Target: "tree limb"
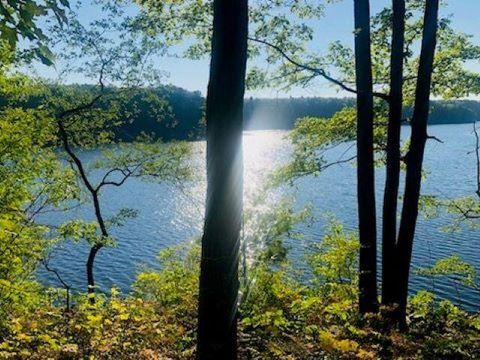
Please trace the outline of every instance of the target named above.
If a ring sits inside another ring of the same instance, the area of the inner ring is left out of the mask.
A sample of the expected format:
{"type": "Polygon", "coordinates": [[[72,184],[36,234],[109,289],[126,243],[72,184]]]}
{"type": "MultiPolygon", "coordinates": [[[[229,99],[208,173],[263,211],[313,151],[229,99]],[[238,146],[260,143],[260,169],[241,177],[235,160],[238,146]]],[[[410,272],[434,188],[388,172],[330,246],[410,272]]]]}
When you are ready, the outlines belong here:
{"type": "MultiPolygon", "coordinates": [[[[248,37],[249,40],[255,42],[268,46],[276,51],[285,59],[290,63],[295,66],[304,70],[312,72],[316,75],[322,77],[328,81],[338,86],[342,89],[348,92],[356,94],[359,92],[357,90],[349,86],[343,82],[328,75],[324,69],[318,68],[313,67],[306,64],[301,63],[295,60],[291,57],[282,49],[278,46],[267,41],[258,38],[248,37]]],[[[389,95],[379,92],[373,92],[373,95],[389,103],[389,95]]]]}

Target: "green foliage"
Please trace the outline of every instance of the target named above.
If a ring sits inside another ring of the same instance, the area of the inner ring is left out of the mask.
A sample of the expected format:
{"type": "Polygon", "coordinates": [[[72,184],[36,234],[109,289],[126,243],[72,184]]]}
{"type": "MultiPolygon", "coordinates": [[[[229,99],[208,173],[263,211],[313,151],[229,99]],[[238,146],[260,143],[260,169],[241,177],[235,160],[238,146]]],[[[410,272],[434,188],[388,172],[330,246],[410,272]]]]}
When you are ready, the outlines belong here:
{"type": "MultiPolygon", "coordinates": [[[[435,56],[432,89],[432,94],[446,99],[459,98],[478,93],[480,89],[480,79],[478,74],[466,69],[465,63],[478,57],[480,53],[480,47],[472,43],[471,36],[457,31],[452,28],[450,18],[442,18],[439,23],[438,42],[435,56]]],[[[390,53],[392,9],[388,6],[373,16],[371,21],[373,77],[376,91],[387,94],[389,89],[390,53]]],[[[419,49],[422,34],[423,18],[423,5],[415,1],[407,1],[407,6],[405,36],[405,46],[404,97],[406,106],[413,104],[418,65],[419,49]]],[[[312,54],[318,66],[311,66],[315,68],[328,68],[328,64],[333,64],[332,68],[340,73],[341,82],[347,85],[354,83],[355,75],[354,58],[353,49],[339,42],[334,42],[330,47],[329,52],[324,56],[312,54]]],[[[284,81],[294,83],[298,81],[299,74],[288,77],[288,75],[296,66],[288,62],[284,62],[278,70],[283,77],[279,77],[284,81]]],[[[308,62],[307,57],[307,65],[312,65],[312,61],[308,62]]],[[[302,73],[309,72],[303,68],[302,73]]]]}
{"type": "Polygon", "coordinates": [[[97,82],[101,79],[105,86],[109,84],[124,87],[137,87],[141,85],[150,86],[158,85],[163,73],[153,63],[156,56],[161,56],[165,49],[162,40],[143,33],[133,25],[132,20],[128,13],[128,5],[120,1],[106,1],[105,4],[97,4],[97,8],[101,13],[101,19],[82,19],[74,12],[70,11],[68,23],[62,27],[55,25],[49,30],[52,34],[53,51],[58,54],[59,66],[67,73],[81,73],[85,78],[97,82]]]}
{"type": "MultiPolygon", "coordinates": [[[[292,184],[298,179],[304,176],[313,175],[317,176],[324,170],[333,165],[352,162],[356,157],[354,151],[350,151],[353,147],[356,136],[356,109],[352,107],[345,107],[329,118],[306,117],[297,120],[294,129],[290,132],[289,137],[293,145],[293,152],[291,161],[279,169],[272,177],[272,185],[280,185],[286,182],[292,184]],[[332,150],[344,145],[345,149],[338,158],[332,160],[329,156],[332,150]]],[[[384,162],[386,143],[386,128],[387,110],[384,103],[375,103],[374,150],[376,154],[376,163],[381,166],[384,162]]]]}
{"type": "Polygon", "coordinates": [[[247,262],[253,267],[260,263],[270,265],[278,265],[284,263],[287,259],[288,250],[284,243],[287,239],[299,240],[303,237],[296,228],[299,224],[306,222],[311,219],[311,210],[308,206],[298,210],[294,209],[294,199],[290,197],[282,197],[278,199],[264,188],[258,195],[253,197],[252,201],[247,203],[244,213],[244,224],[242,234],[242,241],[245,247],[244,249],[247,262]],[[270,195],[273,199],[269,198],[270,195]]]}
{"type": "Polygon", "coordinates": [[[439,277],[452,277],[461,283],[466,286],[477,288],[478,286],[476,280],[477,273],[475,267],[471,264],[464,261],[457,255],[454,255],[438,260],[433,266],[420,269],[417,273],[424,276],[439,277]]]}
{"type": "Polygon", "coordinates": [[[454,230],[462,225],[466,225],[473,229],[478,229],[480,226],[480,202],[478,196],[470,196],[466,197],[463,197],[450,200],[445,200],[441,201],[441,206],[446,209],[448,213],[452,214],[454,217],[453,223],[445,230],[454,230]]]}
{"type": "MultiPolygon", "coordinates": [[[[477,314],[468,314],[446,301],[437,302],[432,293],[420,292],[411,299],[408,312],[410,332],[402,333],[387,326],[378,314],[361,319],[357,314],[355,297],[345,292],[337,292],[335,296],[323,296],[331,291],[331,285],[340,277],[331,275],[331,282],[316,283],[312,286],[301,283],[289,274],[293,272],[287,267],[275,270],[260,262],[250,273],[252,281],[241,290],[239,321],[239,358],[276,359],[306,359],[310,358],[353,359],[403,358],[414,359],[476,359],[480,354],[478,335],[480,320],[477,314]]],[[[144,359],[161,358],[194,359],[200,247],[194,244],[163,251],[159,257],[161,270],[145,270],[140,273],[129,296],[123,298],[114,288],[109,296],[99,296],[93,306],[85,296],[77,295],[73,309],[66,313],[55,305],[54,299],[38,289],[36,309],[27,312],[18,310],[9,315],[0,344],[0,356],[4,358],[26,357],[33,359],[49,358],[144,359]]],[[[319,260],[312,261],[313,270],[330,275],[337,269],[344,274],[345,260],[344,251],[355,253],[349,249],[359,245],[353,234],[345,233],[339,224],[333,223],[329,234],[324,239],[319,260]],[[327,269],[319,269],[324,263],[327,269]]],[[[347,286],[343,279],[336,282],[337,286],[347,286]]]]}
{"type": "MultiPolygon", "coordinates": [[[[439,21],[438,39],[434,65],[432,88],[432,94],[444,98],[452,98],[466,96],[471,93],[478,92],[479,79],[478,75],[464,68],[464,63],[469,60],[479,52],[480,48],[471,43],[471,36],[453,30],[450,19],[444,18],[439,21]]],[[[414,98],[415,80],[418,64],[418,54],[416,49],[421,39],[421,29],[423,22],[421,15],[424,6],[420,6],[411,0],[408,4],[405,40],[406,61],[404,77],[406,81],[404,90],[405,94],[406,104],[411,104],[414,98]]],[[[374,43],[375,49],[384,47],[391,32],[388,25],[391,21],[391,11],[386,9],[377,16],[374,22],[374,43]]],[[[384,54],[380,51],[374,51],[376,68],[376,83],[382,83],[382,79],[387,79],[389,56],[384,54]]]]}
{"type": "MultiPolygon", "coordinates": [[[[143,29],[145,33],[150,35],[154,34],[165,38],[166,44],[170,46],[185,42],[186,48],[181,54],[189,58],[197,59],[209,55],[212,26],[213,12],[213,2],[209,0],[160,1],[156,0],[136,0],[143,10],[135,21],[136,26],[143,29]]],[[[261,0],[249,3],[249,38],[274,42],[288,51],[297,52],[304,52],[306,42],[312,39],[313,32],[307,20],[323,15],[324,3],[317,1],[305,1],[261,0]]],[[[277,52],[266,49],[260,43],[250,40],[248,53],[251,58],[263,55],[272,61],[278,60],[279,56],[277,52]]],[[[260,85],[259,80],[263,81],[262,71],[254,67],[247,83],[253,86],[260,85]]]]}
{"type": "Polygon", "coordinates": [[[113,246],[117,241],[104,232],[113,226],[120,226],[137,213],[134,209],[123,209],[109,219],[92,222],[73,218],[55,228],[37,223],[37,216],[45,211],[61,211],[94,199],[83,196],[93,190],[97,195],[104,186],[121,186],[129,177],[141,177],[148,180],[165,182],[177,186],[191,176],[191,166],[186,164],[191,148],[188,144],[179,142],[162,143],[143,133],[131,144],[118,144],[118,128],[140,113],[148,113],[151,118],[161,120],[168,109],[168,103],[157,93],[145,87],[158,81],[159,73],[151,68],[148,58],[162,50],[157,40],[139,36],[128,24],[128,18],[121,7],[106,6],[104,19],[82,25],[72,12],[70,21],[62,27],[54,26],[53,47],[68,70],[98,80],[98,87],[51,86],[13,72],[8,64],[18,65],[17,57],[8,43],[1,42],[0,93],[2,97],[2,115],[0,119],[0,248],[3,255],[0,263],[1,279],[0,297],[2,314],[16,308],[30,306],[26,298],[37,288],[32,276],[37,267],[46,261],[54,244],[62,240],[85,241],[92,246],[113,246]],[[104,148],[104,154],[91,164],[83,164],[77,154],[80,150],[104,148]],[[95,184],[90,178],[92,171],[105,173],[95,184]],[[64,150],[65,159],[58,150],[59,145],[64,150]],[[117,144],[115,151],[108,146],[117,144]]]}
{"type": "Polygon", "coordinates": [[[115,243],[115,239],[108,237],[106,238],[100,234],[98,223],[95,221],[91,222],[87,222],[79,219],[76,219],[65,222],[57,230],[60,236],[66,239],[71,241],[78,242],[84,240],[91,245],[102,244],[102,246],[113,246],[115,243]]]}
{"type": "Polygon", "coordinates": [[[64,23],[67,19],[65,10],[69,5],[68,0],[26,0],[22,1],[14,0],[8,0],[0,2],[0,39],[7,42],[11,49],[16,50],[19,37],[26,39],[35,44],[32,53],[28,56],[34,56],[47,65],[53,65],[54,56],[50,50],[45,44],[48,39],[44,32],[36,23],[40,17],[44,17],[50,13],[54,15],[60,24],[64,23]]]}
{"type": "Polygon", "coordinates": [[[118,144],[115,149],[106,149],[103,153],[103,157],[94,163],[95,168],[128,169],[132,172],[132,176],[141,177],[146,180],[169,183],[179,185],[183,182],[191,179],[193,170],[191,165],[186,160],[190,157],[192,148],[191,145],[185,142],[176,141],[165,143],[158,141],[152,141],[148,138],[145,138],[145,142],[137,142],[130,144],[118,144]]]}
{"type": "Polygon", "coordinates": [[[319,242],[312,245],[308,259],[314,275],[313,279],[313,283],[325,292],[325,296],[334,296],[349,297],[353,300],[357,291],[358,269],[358,254],[360,246],[357,234],[353,232],[345,231],[341,224],[334,220],[330,224],[323,239],[319,242]]]}
{"type": "Polygon", "coordinates": [[[355,139],[356,113],[353,108],[344,108],[329,119],[322,119],[307,117],[298,120],[289,137],[293,145],[292,161],[278,169],[272,177],[272,185],[279,185],[285,182],[292,182],[297,178],[308,175],[317,175],[330,164],[326,159],[326,155],[328,151],[340,144],[355,139]]]}
{"type": "MultiPolygon", "coordinates": [[[[328,163],[325,154],[327,150],[338,144],[355,140],[355,113],[353,109],[344,109],[329,119],[302,118],[296,123],[291,139],[294,145],[294,151],[291,162],[278,172],[274,182],[292,181],[301,176],[317,174],[333,163],[348,162],[351,158],[346,157],[328,163]]],[[[470,36],[453,30],[450,19],[441,19],[439,28],[438,43],[434,66],[432,94],[445,99],[459,98],[479,93],[480,89],[480,78],[478,74],[467,69],[464,64],[480,55],[480,47],[473,44],[470,36]]],[[[339,73],[337,82],[348,88],[355,83],[354,53],[351,48],[339,42],[334,42],[325,56],[312,53],[308,55],[298,49],[289,49],[280,42],[272,41],[269,47],[278,54],[276,58],[268,58],[268,63],[279,65],[274,72],[276,81],[273,85],[308,85],[311,80],[318,77],[329,78],[329,71],[339,73]]],[[[374,15],[371,21],[373,74],[375,92],[385,95],[389,93],[390,52],[392,13],[392,8],[388,7],[374,15]]],[[[422,14],[423,4],[416,1],[407,1],[405,40],[404,105],[408,109],[413,103],[418,66],[418,46],[421,40],[423,21],[422,14]]],[[[375,104],[375,120],[374,141],[378,164],[383,164],[388,110],[384,100],[380,99],[375,104]]],[[[256,72],[255,78],[263,80],[267,77],[256,72]]]]}
{"type": "Polygon", "coordinates": [[[139,298],[122,298],[118,296],[118,292],[113,289],[110,297],[104,299],[98,298],[95,305],[91,305],[86,298],[80,298],[74,311],[63,315],[56,307],[46,304],[27,317],[19,317],[11,321],[8,335],[0,344],[0,357],[5,358],[14,358],[19,357],[33,359],[55,358],[90,359],[149,359],[165,356],[183,359],[187,358],[177,346],[182,336],[186,336],[181,324],[162,312],[157,312],[156,304],[139,298]]]}
{"type": "Polygon", "coordinates": [[[451,199],[443,199],[436,196],[428,195],[422,195],[420,199],[420,209],[425,217],[429,219],[435,218],[446,213],[450,215],[450,222],[441,229],[446,232],[454,232],[466,227],[475,230],[480,226],[480,203],[477,196],[468,196],[451,199]]]}
{"type": "MultiPolygon", "coordinates": [[[[191,167],[185,163],[190,154],[190,145],[179,142],[163,143],[159,140],[154,140],[150,134],[140,134],[128,144],[119,143],[119,133],[123,125],[142,114],[161,122],[168,109],[168,103],[156,92],[148,88],[157,84],[161,75],[152,62],[152,56],[160,54],[163,48],[159,40],[135,31],[125,10],[126,4],[108,2],[102,8],[102,19],[86,21],[84,25],[72,11],[70,20],[63,30],[53,26],[55,49],[67,73],[83,76],[96,82],[97,86],[63,86],[59,84],[45,87],[45,93],[38,97],[38,101],[43,104],[53,119],[52,125],[55,130],[54,144],[60,146],[64,157],[74,171],[83,196],[81,200],[91,202],[95,217],[95,222],[73,219],[59,226],[56,232],[60,238],[78,241],[83,240],[97,250],[105,246],[115,246],[117,240],[110,235],[110,227],[123,225],[127,219],[136,216],[136,209],[122,209],[108,220],[102,213],[102,202],[107,200],[101,196],[105,187],[120,187],[128,180],[134,177],[164,182],[178,187],[191,176],[191,167]],[[78,153],[89,149],[102,150],[102,154],[89,163],[85,162],[78,153]],[[94,180],[93,172],[100,175],[100,180],[94,180]]],[[[93,267],[94,257],[89,257],[89,264],[93,267]]]]}
{"type": "Polygon", "coordinates": [[[414,341],[418,348],[418,352],[424,359],[439,358],[447,358],[470,359],[478,357],[479,349],[478,335],[480,320],[478,314],[469,314],[463,311],[449,302],[444,300],[436,305],[434,295],[423,290],[410,299],[410,313],[409,317],[411,330],[406,340],[414,341]]]}
{"type": "Polygon", "coordinates": [[[39,214],[62,205],[65,201],[76,199],[78,194],[74,173],[60,163],[54,151],[50,146],[55,137],[55,131],[48,113],[41,109],[25,109],[14,105],[24,97],[37,93],[39,86],[36,82],[21,75],[9,72],[12,65],[7,62],[15,59],[6,43],[1,43],[2,65],[0,72],[0,92],[7,98],[0,111],[0,255],[0,319],[4,319],[5,313],[20,308],[28,308],[37,302],[34,294],[39,286],[33,281],[32,274],[50,246],[55,240],[49,237],[49,228],[35,222],[39,214]]]}
{"type": "Polygon", "coordinates": [[[149,88],[158,85],[162,74],[153,64],[153,58],[163,53],[163,47],[160,41],[144,36],[133,28],[123,6],[107,4],[102,9],[102,19],[81,22],[73,11],[69,23],[62,30],[56,26],[52,28],[54,49],[61,61],[59,65],[63,73],[83,77],[95,82],[96,86],[64,86],[60,83],[48,87],[49,91],[39,99],[53,114],[57,120],[61,120],[73,144],[85,148],[97,148],[117,141],[119,128],[141,114],[160,122],[169,109],[165,99],[149,88]]]}
{"type": "MultiPolygon", "coordinates": [[[[74,294],[69,312],[61,306],[66,289],[42,288],[32,274],[47,257],[54,243],[67,239],[102,246],[115,244],[115,239],[101,234],[100,223],[74,218],[53,229],[37,222],[43,211],[60,211],[72,204],[79,204],[86,189],[98,193],[104,186],[119,187],[132,176],[179,186],[193,177],[193,167],[188,162],[192,146],[183,142],[162,142],[149,133],[136,133],[129,144],[118,141],[124,125],[144,116],[160,121],[171,118],[169,106],[161,94],[144,87],[156,85],[162,75],[152,68],[151,55],[164,52],[163,40],[170,46],[190,36],[196,39],[185,54],[194,58],[207,54],[210,46],[211,1],[138,1],[147,10],[132,20],[119,1],[104,4],[108,17],[82,25],[74,15],[64,29],[55,27],[54,48],[67,70],[94,79],[97,86],[47,86],[11,71],[10,64],[18,59],[12,50],[19,34],[39,43],[46,39],[33,22],[50,8],[63,20],[64,14],[53,0],[40,4],[29,0],[20,3],[8,1],[0,5],[0,12],[11,11],[1,21],[3,41],[0,47],[0,93],[2,97],[0,132],[0,358],[119,359],[194,358],[200,252],[197,244],[164,251],[159,257],[160,270],[144,269],[138,276],[129,295],[123,296],[114,288],[109,295],[98,295],[93,305],[89,296],[74,294]],[[99,148],[103,153],[82,171],[65,146],[65,138],[70,144],[70,152],[99,148]],[[56,149],[61,145],[70,159],[67,167],[56,149]],[[90,181],[92,172],[100,174],[99,182],[90,181]]],[[[245,212],[243,241],[248,268],[241,289],[239,324],[241,358],[270,359],[345,358],[480,359],[479,314],[468,314],[447,301],[437,302],[433,295],[422,291],[409,301],[409,333],[400,333],[388,326],[379,315],[359,317],[356,306],[358,251],[358,237],[333,220],[322,240],[309,248],[307,272],[315,276],[312,282],[289,263],[286,242],[302,238],[297,226],[311,219],[310,208],[296,209],[293,198],[272,198],[267,188],[255,198],[245,212]]],[[[333,62],[347,82],[351,82],[353,71],[351,50],[336,42],[327,57],[306,56],[306,43],[313,35],[305,20],[321,16],[323,5],[317,1],[260,1],[254,2],[250,11],[252,37],[275,44],[315,68],[333,62]]],[[[309,117],[299,120],[290,137],[294,145],[293,161],[273,176],[275,186],[303,175],[317,174],[331,164],[325,155],[332,148],[355,139],[355,110],[347,107],[328,120],[309,117]]],[[[433,93],[448,98],[478,92],[478,76],[463,70],[463,61],[478,57],[478,50],[466,35],[454,33],[445,19],[442,23],[433,93]]],[[[385,9],[374,18],[374,73],[378,88],[387,91],[389,25],[392,15],[385,9]]],[[[475,269],[455,255],[419,272],[426,276],[448,276],[468,286],[475,286],[475,269]]],[[[308,84],[312,76],[294,70],[275,49],[254,41],[249,50],[252,57],[265,52],[269,63],[278,63],[289,84],[308,84]]],[[[423,2],[410,0],[407,58],[407,74],[415,74],[416,56],[413,50],[419,39],[419,11],[423,2]]],[[[384,145],[385,104],[376,103],[375,143],[379,163],[384,145]]],[[[125,225],[138,211],[125,208],[105,220],[106,229],[125,225]]],[[[273,81],[260,68],[248,79],[252,87],[273,81]]],[[[475,209],[476,202],[464,199],[452,201],[450,209],[475,209]]],[[[37,56],[50,64],[52,55],[41,43],[37,56]]],[[[407,102],[412,92],[414,79],[408,79],[406,87],[407,102]]],[[[435,198],[426,198],[425,208],[435,206],[435,198]]]]}

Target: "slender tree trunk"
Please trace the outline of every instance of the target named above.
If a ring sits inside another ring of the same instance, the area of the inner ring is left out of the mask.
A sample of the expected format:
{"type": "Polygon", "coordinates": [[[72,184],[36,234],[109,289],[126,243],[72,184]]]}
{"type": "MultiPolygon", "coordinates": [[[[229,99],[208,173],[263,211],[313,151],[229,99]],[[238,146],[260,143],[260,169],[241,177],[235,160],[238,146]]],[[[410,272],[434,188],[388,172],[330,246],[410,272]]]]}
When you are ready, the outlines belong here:
{"type": "Polygon", "coordinates": [[[372,73],[370,27],[370,12],[368,0],[354,0],[355,29],[355,53],[357,96],[357,194],[358,205],[360,245],[359,306],[361,313],[378,311],[376,275],[376,219],[375,196],[373,137],[373,96],[372,73]]]}
{"type": "Polygon", "coordinates": [[[239,247],[242,212],[243,182],[242,139],[243,121],[243,109],[247,52],[248,12],[247,0],[214,0],[214,10],[212,52],[206,110],[207,134],[207,198],[202,250],[199,301],[199,314],[197,355],[198,359],[237,359],[237,314],[239,247]]]}
{"type": "MultiPolygon", "coordinates": [[[[86,265],[87,275],[88,294],[91,295],[89,299],[92,304],[96,301],[94,296],[95,288],[94,274],[93,270],[95,258],[98,252],[103,246],[102,244],[96,244],[91,247],[87,261],[86,265]]],[[[87,188],[90,190],[92,196],[95,214],[103,238],[107,239],[109,235],[103,217],[100,206],[100,203],[98,195],[98,189],[94,189],[91,185],[87,188]]]]}
{"type": "Polygon", "coordinates": [[[90,250],[86,265],[87,276],[88,294],[91,294],[90,299],[89,297],[90,303],[94,303],[95,299],[93,295],[95,291],[95,287],[94,272],[93,270],[95,258],[98,251],[100,250],[101,246],[99,245],[95,245],[90,248],[90,250]]]}
{"type": "Polygon", "coordinates": [[[412,130],[410,146],[406,159],[407,164],[405,190],[397,247],[399,266],[397,270],[398,276],[398,281],[396,285],[399,289],[398,298],[395,302],[399,304],[399,312],[401,324],[405,324],[410,265],[418,211],[418,205],[421,187],[423,158],[427,137],[427,127],[429,111],[429,101],[437,32],[439,0],[426,0],[423,34],[415,98],[414,111],[412,119],[412,130]]]}
{"type": "MultiPolygon", "coordinates": [[[[64,149],[71,159],[77,168],[81,179],[92,197],[94,210],[98,225],[103,239],[107,239],[109,236],[108,232],[101,210],[98,191],[100,189],[94,187],[88,178],[87,173],[83,164],[79,157],[74,152],[70,145],[68,134],[64,125],[61,119],[69,112],[65,112],[59,116],[60,118],[57,122],[60,137],[62,141],[64,149]]],[[[94,295],[95,291],[94,270],[93,272],[95,258],[97,253],[104,245],[100,243],[92,246],[90,250],[86,265],[87,279],[87,291],[90,296],[89,300],[91,304],[95,304],[95,299],[94,295]]]]}
{"type": "Polygon", "coordinates": [[[395,250],[397,234],[397,215],[400,169],[400,143],[403,101],[403,71],[404,49],[405,27],[405,0],[392,0],[392,36],[390,76],[389,113],[387,140],[386,163],[386,179],[384,193],[383,209],[382,246],[382,304],[392,306],[395,298],[394,292],[396,291],[397,287],[394,280],[396,270],[395,261],[395,250]]]}

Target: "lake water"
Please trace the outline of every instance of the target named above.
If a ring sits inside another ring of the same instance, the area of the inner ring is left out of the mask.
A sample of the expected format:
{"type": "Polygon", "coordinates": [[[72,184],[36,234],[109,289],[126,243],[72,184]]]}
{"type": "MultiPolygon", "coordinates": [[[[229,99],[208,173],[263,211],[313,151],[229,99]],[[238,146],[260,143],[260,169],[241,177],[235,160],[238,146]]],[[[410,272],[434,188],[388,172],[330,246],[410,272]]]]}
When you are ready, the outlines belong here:
{"type": "MultiPolygon", "coordinates": [[[[190,195],[166,185],[132,179],[120,188],[107,189],[102,197],[104,211],[106,216],[112,215],[121,208],[133,208],[139,211],[138,216],[112,232],[118,241],[118,246],[114,248],[104,248],[98,253],[95,267],[96,281],[104,291],[117,285],[123,292],[127,292],[137,273],[146,267],[158,268],[157,256],[160,250],[189,241],[201,235],[204,192],[204,180],[188,188],[190,195]]],[[[420,216],[414,248],[411,290],[434,290],[439,296],[453,300],[470,310],[480,310],[480,292],[460,286],[457,290],[449,279],[431,279],[416,275],[414,271],[420,267],[433,264],[437,259],[454,254],[471,263],[480,271],[480,234],[468,228],[454,233],[441,232],[441,228],[452,221],[448,216],[444,215],[430,221],[420,216]]],[[[357,227],[356,200],[356,170],[350,163],[329,168],[317,177],[305,177],[297,182],[297,207],[312,202],[316,221],[309,226],[300,226],[306,236],[300,240],[289,239],[290,255],[299,268],[305,267],[304,254],[309,244],[322,238],[327,221],[325,213],[334,214],[349,230],[357,227]]],[[[423,185],[423,193],[448,198],[475,194],[476,187],[474,147],[475,143],[471,124],[459,125],[438,125],[430,127],[429,132],[443,141],[443,143],[430,140],[427,145],[425,167],[428,175],[423,185]]],[[[290,148],[285,131],[253,131],[244,133],[245,189],[247,194],[254,193],[270,170],[288,159],[290,148]]],[[[51,263],[75,289],[85,291],[85,264],[89,248],[83,244],[65,243],[57,248],[52,255],[51,263]]],[[[378,214],[381,214],[380,202],[384,183],[384,169],[377,169],[377,200],[378,214]]],[[[93,220],[91,208],[77,208],[69,215],[93,220]]],[[[349,156],[349,145],[334,150],[329,156],[332,160],[349,156]]],[[[195,157],[200,164],[204,164],[204,143],[195,143],[195,157]]],[[[54,276],[39,269],[40,278],[46,283],[58,285],[54,276]]],[[[55,224],[66,218],[57,214],[44,217],[43,221],[55,224]]],[[[81,155],[87,161],[98,156],[98,152],[86,152],[81,155]]],[[[200,166],[199,177],[203,178],[204,167],[200,166]]]]}

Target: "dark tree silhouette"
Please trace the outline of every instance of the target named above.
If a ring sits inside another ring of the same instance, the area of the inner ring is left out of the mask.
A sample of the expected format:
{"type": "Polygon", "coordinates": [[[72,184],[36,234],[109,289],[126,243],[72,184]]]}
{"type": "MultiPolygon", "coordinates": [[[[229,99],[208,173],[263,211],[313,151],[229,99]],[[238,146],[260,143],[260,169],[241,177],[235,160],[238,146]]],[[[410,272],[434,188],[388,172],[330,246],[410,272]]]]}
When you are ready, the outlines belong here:
{"type": "Polygon", "coordinates": [[[207,142],[207,194],[204,232],[202,240],[197,357],[201,359],[237,359],[237,314],[239,239],[242,220],[243,171],[242,148],[243,111],[247,52],[248,12],[247,0],[214,0],[214,11],[211,64],[206,106],[207,142]]]}
{"type": "Polygon", "coordinates": [[[429,112],[429,100],[431,88],[431,82],[437,35],[439,0],[427,0],[425,9],[423,34],[416,89],[414,108],[411,124],[412,129],[410,145],[406,158],[406,166],[407,164],[404,198],[397,247],[398,268],[396,269],[397,277],[395,284],[398,288],[398,297],[395,302],[399,305],[400,324],[405,324],[406,309],[408,293],[409,274],[413,244],[417,219],[422,177],[422,167],[426,142],[428,138],[427,127],[429,112]]]}
{"type": "MultiPolygon", "coordinates": [[[[65,111],[58,116],[57,124],[62,145],[65,151],[75,166],[80,176],[80,178],[88,191],[92,199],[96,219],[101,232],[102,239],[107,239],[109,236],[102,212],[100,207],[99,194],[100,187],[95,187],[88,177],[83,163],[72,148],[68,133],[63,122],[66,117],[80,112],[91,107],[100,99],[101,95],[97,95],[92,101],[87,104],[71,109],[65,111]]],[[[103,247],[103,243],[98,243],[91,246],[86,264],[87,282],[87,291],[90,296],[89,300],[91,304],[95,302],[94,294],[95,290],[94,265],[95,258],[99,250],[103,247]]]]}
{"type": "Polygon", "coordinates": [[[376,220],[375,197],[374,164],[373,135],[373,122],[374,118],[371,49],[369,0],[354,0],[355,33],[355,62],[357,98],[357,192],[360,245],[359,300],[360,313],[373,312],[378,310],[376,275],[376,220]]]}
{"type": "Polygon", "coordinates": [[[394,279],[396,269],[394,264],[397,233],[397,216],[401,154],[400,149],[403,100],[403,71],[404,51],[405,29],[405,17],[406,9],[404,0],[392,0],[392,38],[390,68],[389,114],[387,137],[386,162],[386,178],[384,191],[383,212],[382,243],[382,304],[392,306],[395,298],[393,292],[397,289],[394,279]]]}

